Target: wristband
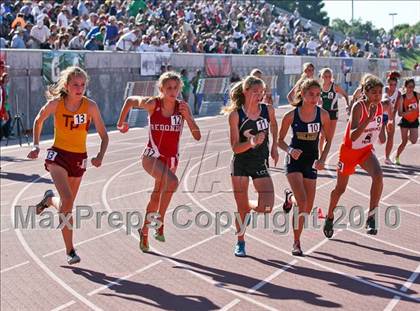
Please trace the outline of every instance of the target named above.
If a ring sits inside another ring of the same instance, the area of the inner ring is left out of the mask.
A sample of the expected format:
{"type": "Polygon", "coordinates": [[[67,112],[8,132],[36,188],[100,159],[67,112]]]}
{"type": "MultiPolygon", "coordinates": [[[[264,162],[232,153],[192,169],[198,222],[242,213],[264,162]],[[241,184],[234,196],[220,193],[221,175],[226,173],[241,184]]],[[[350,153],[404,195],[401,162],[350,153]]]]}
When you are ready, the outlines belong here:
{"type": "Polygon", "coordinates": [[[287,152],[290,156],[291,154],[294,149],[293,147],[289,146],[288,147],[287,152]]]}
{"type": "Polygon", "coordinates": [[[254,136],[250,138],[250,143],[252,147],[256,146],[255,140],[255,136],[254,136]]]}

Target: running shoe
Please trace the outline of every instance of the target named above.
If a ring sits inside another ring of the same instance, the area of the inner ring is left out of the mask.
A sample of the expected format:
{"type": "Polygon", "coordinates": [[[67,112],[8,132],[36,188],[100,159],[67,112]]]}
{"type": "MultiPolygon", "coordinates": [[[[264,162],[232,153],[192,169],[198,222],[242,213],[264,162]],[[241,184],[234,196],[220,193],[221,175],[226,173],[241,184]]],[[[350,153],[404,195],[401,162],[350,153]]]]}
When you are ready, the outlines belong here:
{"type": "Polygon", "coordinates": [[[374,235],[376,235],[378,230],[377,229],[376,225],[375,216],[369,216],[366,223],[367,234],[374,235]]]}
{"type": "Polygon", "coordinates": [[[142,252],[148,252],[149,250],[148,235],[145,235],[140,228],[139,234],[140,236],[139,247],[142,252]]]}
{"type": "Polygon", "coordinates": [[[79,263],[81,260],[79,256],[77,254],[73,248],[67,255],[67,260],[68,264],[72,265],[75,264],[79,263]]]}
{"type": "Polygon", "coordinates": [[[332,237],[334,233],[333,227],[334,223],[334,218],[326,218],[324,225],[323,230],[324,235],[329,239],[332,238],[332,237]]]}
{"type": "Polygon", "coordinates": [[[47,203],[49,198],[54,197],[54,193],[53,190],[49,189],[50,190],[45,191],[43,198],[36,206],[36,214],[38,215],[42,213],[45,208],[48,208],[48,203],[47,203]]]}
{"type": "Polygon", "coordinates": [[[394,164],[391,159],[387,158],[386,158],[384,162],[386,165],[393,165],[394,164]]]}
{"type": "Polygon", "coordinates": [[[292,251],[292,255],[297,256],[303,256],[303,251],[301,249],[300,241],[295,241],[293,245],[292,251]]]}
{"type": "Polygon", "coordinates": [[[395,163],[396,165],[400,165],[400,161],[399,157],[396,157],[395,159],[395,163]]]}
{"type": "Polygon", "coordinates": [[[246,256],[245,245],[245,241],[238,241],[236,245],[235,246],[235,250],[234,252],[235,256],[240,257],[244,257],[246,256]]]}
{"type": "Polygon", "coordinates": [[[285,213],[289,213],[293,206],[293,202],[292,202],[291,198],[293,194],[293,192],[288,189],[286,189],[284,190],[285,200],[283,204],[283,209],[285,213]]]}
{"type": "Polygon", "coordinates": [[[164,227],[163,223],[160,227],[155,230],[154,234],[154,238],[159,241],[161,242],[165,242],[166,240],[165,241],[164,231],[164,227]]]}

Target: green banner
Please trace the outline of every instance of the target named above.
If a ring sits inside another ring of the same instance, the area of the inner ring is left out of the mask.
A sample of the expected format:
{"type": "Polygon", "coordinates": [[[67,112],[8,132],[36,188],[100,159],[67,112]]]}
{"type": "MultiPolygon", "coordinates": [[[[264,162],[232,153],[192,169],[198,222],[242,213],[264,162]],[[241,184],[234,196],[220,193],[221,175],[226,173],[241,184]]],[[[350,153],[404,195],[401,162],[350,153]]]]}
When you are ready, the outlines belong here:
{"type": "Polygon", "coordinates": [[[84,68],[85,57],[84,53],[73,52],[53,51],[49,51],[47,52],[43,52],[42,61],[42,73],[44,82],[49,85],[57,82],[60,76],[60,72],[70,66],[78,66],[84,68]]]}

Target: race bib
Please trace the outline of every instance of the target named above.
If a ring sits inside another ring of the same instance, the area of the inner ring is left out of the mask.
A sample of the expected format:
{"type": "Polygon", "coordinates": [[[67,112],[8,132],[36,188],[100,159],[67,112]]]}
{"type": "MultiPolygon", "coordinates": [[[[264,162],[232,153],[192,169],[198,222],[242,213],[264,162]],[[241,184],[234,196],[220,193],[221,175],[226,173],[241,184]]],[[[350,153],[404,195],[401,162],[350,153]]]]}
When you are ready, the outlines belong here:
{"type": "Polygon", "coordinates": [[[83,159],[81,163],[80,164],[80,168],[85,169],[86,169],[87,165],[87,159],[83,159]]]}
{"type": "Polygon", "coordinates": [[[316,133],[320,131],[320,123],[312,123],[308,124],[308,133],[316,133]]]}
{"type": "Polygon", "coordinates": [[[146,147],[143,153],[144,156],[151,157],[158,157],[158,154],[157,156],[156,151],[149,147],[146,147]]]}
{"type": "Polygon", "coordinates": [[[48,150],[47,152],[46,159],[51,161],[55,161],[55,159],[58,153],[57,152],[52,150],[48,150]]]}
{"type": "Polygon", "coordinates": [[[264,118],[265,119],[258,120],[256,123],[258,132],[262,131],[267,129],[269,124],[268,125],[268,121],[264,118]]]}
{"type": "Polygon", "coordinates": [[[337,164],[337,167],[340,172],[343,172],[344,168],[344,166],[343,162],[339,161],[337,164]]]}
{"type": "Polygon", "coordinates": [[[181,125],[182,117],[183,116],[178,115],[175,115],[171,116],[171,125],[174,126],[181,125]]]}
{"type": "Polygon", "coordinates": [[[84,124],[88,123],[87,122],[87,114],[76,114],[75,116],[74,114],[74,119],[73,121],[75,125],[84,124]]]}

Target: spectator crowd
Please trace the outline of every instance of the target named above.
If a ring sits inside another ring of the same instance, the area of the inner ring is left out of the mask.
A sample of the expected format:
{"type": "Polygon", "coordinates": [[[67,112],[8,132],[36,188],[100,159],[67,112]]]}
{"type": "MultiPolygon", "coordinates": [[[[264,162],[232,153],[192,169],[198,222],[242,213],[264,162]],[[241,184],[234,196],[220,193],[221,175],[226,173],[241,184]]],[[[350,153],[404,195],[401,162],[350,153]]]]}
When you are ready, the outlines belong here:
{"type": "Polygon", "coordinates": [[[335,40],[334,35],[326,26],[315,32],[311,20],[303,21],[298,11],[291,13],[278,13],[273,6],[262,1],[212,0],[178,1],[174,0],[101,0],[75,0],[50,1],[2,0],[0,8],[0,48],[22,48],[64,50],[104,50],[150,52],[217,53],[236,54],[332,56],[349,57],[392,57],[400,47],[411,48],[415,46],[414,38],[394,39],[385,33],[372,42],[367,41],[363,43],[347,38],[341,41],[335,40]]]}

